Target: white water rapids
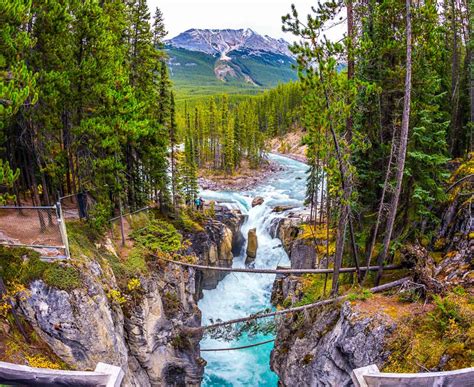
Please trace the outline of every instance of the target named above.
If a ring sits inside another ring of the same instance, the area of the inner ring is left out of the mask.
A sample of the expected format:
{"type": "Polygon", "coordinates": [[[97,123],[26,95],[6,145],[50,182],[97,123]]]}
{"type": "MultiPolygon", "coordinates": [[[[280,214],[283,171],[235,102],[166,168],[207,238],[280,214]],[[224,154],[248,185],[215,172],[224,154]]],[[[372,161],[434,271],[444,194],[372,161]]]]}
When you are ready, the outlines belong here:
{"type": "MultiPolygon", "coordinates": [[[[205,191],[201,192],[202,197],[207,200],[232,201],[248,218],[242,226],[242,232],[246,240],[248,229],[257,228],[258,248],[255,264],[255,268],[275,268],[279,265],[289,265],[289,259],[279,239],[272,239],[269,233],[269,229],[272,219],[286,215],[272,212],[272,208],[278,205],[302,206],[305,194],[306,164],[276,155],[270,155],[271,159],[285,168],[260,185],[249,191],[239,192],[225,192],[205,191]],[[258,195],[265,199],[264,204],[251,209],[251,200],[258,195]]],[[[210,319],[227,320],[246,316],[271,307],[270,298],[275,275],[243,273],[231,273],[220,282],[215,290],[203,290],[203,297],[198,304],[202,314],[202,325],[210,323],[210,319]]],[[[277,386],[278,377],[270,370],[269,360],[273,344],[269,343],[261,346],[241,350],[218,352],[202,352],[202,356],[207,362],[203,386],[277,386]]],[[[230,348],[272,339],[271,335],[258,334],[250,337],[246,336],[230,342],[205,337],[201,343],[201,348],[230,348]]],[[[233,267],[245,267],[245,247],[240,255],[234,258],[233,267]]]]}

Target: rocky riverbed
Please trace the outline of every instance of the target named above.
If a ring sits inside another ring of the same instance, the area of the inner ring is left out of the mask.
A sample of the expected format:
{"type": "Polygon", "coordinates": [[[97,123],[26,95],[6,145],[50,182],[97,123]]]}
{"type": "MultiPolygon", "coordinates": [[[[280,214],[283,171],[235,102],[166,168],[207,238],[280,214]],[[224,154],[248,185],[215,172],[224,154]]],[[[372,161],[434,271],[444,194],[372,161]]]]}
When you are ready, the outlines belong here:
{"type": "Polygon", "coordinates": [[[283,170],[283,167],[270,159],[258,169],[250,169],[247,165],[243,165],[234,175],[211,174],[201,175],[199,178],[199,184],[204,190],[221,191],[239,191],[250,190],[263,183],[277,173],[283,170]]]}

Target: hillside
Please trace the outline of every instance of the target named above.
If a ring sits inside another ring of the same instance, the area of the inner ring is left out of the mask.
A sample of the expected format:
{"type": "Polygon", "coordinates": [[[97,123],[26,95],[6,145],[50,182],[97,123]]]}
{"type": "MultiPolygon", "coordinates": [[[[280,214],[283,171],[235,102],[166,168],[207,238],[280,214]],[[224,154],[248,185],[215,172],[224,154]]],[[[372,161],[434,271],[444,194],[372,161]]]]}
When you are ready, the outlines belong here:
{"type": "Polygon", "coordinates": [[[166,42],[171,76],[179,97],[210,95],[222,93],[235,94],[253,94],[297,78],[296,72],[291,66],[296,62],[288,48],[288,43],[281,39],[279,40],[257,34],[251,30],[189,30],[166,42]]]}

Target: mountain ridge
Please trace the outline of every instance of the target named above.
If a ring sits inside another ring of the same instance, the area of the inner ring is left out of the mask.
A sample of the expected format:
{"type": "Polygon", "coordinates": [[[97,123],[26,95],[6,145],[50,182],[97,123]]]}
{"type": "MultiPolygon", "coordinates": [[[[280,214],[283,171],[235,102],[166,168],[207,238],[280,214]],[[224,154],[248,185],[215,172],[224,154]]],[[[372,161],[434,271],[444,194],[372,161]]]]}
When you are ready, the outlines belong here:
{"type": "Polygon", "coordinates": [[[235,29],[197,29],[193,28],[183,32],[171,39],[165,40],[165,45],[169,58],[169,66],[172,79],[179,94],[192,95],[208,95],[224,93],[235,94],[242,94],[255,93],[297,79],[297,75],[293,65],[297,62],[289,49],[289,43],[282,39],[276,39],[266,35],[261,35],[249,28],[235,29]]]}
{"type": "Polygon", "coordinates": [[[283,55],[292,58],[294,57],[289,48],[289,43],[282,38],[278,39],[273,38],[267,35],[261,35],[249,28],[233,29],[201,29],[193,28],[185,31],[173,38],[164,42],[171,47],[186,49],[192,51],[197,51],[212,55],[220,55],[222,60],[230,60],[228,54],[233,51],[266,52],[283,55]]]}

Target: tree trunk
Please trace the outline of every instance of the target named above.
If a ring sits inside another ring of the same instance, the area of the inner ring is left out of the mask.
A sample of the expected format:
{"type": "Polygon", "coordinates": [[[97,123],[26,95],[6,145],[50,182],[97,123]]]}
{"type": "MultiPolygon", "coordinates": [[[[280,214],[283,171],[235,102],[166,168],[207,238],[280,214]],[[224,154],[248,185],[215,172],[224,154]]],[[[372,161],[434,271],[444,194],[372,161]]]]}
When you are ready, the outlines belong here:
{"type": "Polygon", "coordinates": [[[398,206],[401,191],[405,164],[408,139],[410,118],[411,92],[412,62],[412,40],[411,17],[411,0],[406,0],[406,39],[407,43],[406,52],[406,69],[405,86],[404,103],[401,130],[396,169],[396,187],[391,202],[384,240],[383,252],[379,255],[377,263],[380,267],[377,274],[376,285],[379,284],[383,271],[382,266],[387,256],[390,244],[398,206]]]}
{"type": "MultiPolygon", "coordinates": [[[[371,261],[377,238],[378,232],[382,219],[383,209],[385,202],[385,196],[388,189],[389,181],[391,173],[393,158],[395,151],[396,132],[396,128],[394,128],[389,159],[385,176],[384,184],[382,192],[375,226],[369,247],[367,253],[366,263],[366,267],[370,266],[371,261]]],[[[368,271],[364,271],[364,277],[366,277],[368,271]]]]}
{"type": "Polygon", "coordinates": [[[453,36],[452,47],[451,79],[451,136],[452,142],[450,148],[450,153],[457,157],[460,151],[459,146],[460,140],[460,122],[458,114],[459,109],[460,69],[458,50],[458,38],[456,10],[456,0],[451,0],[451,27],[453,36]]]}

